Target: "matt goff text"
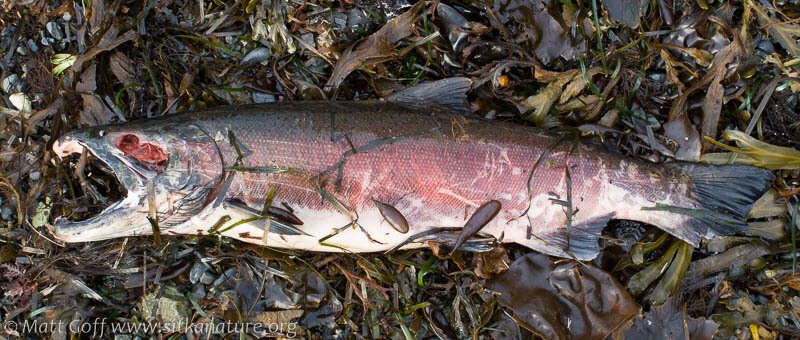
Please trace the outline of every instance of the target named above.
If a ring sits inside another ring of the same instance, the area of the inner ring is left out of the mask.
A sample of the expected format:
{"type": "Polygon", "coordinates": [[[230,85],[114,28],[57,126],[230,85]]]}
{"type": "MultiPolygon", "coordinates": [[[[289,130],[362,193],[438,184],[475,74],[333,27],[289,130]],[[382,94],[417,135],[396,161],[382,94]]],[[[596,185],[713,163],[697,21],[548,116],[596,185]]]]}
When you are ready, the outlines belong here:
{"type": "Polygon", "coordinates": [[[92,337],[102,337],[111,334],[143,334],[185,332],[191,331],[197,334],[209,333],[214,334],[246,333],[265,334],[273,334],[280,333],[287,337],[292,338],[296,337],[299,330],[298,323],[263,323],[259,322],[245,323],[232,322],[228,321],[215,323],[201,322],[192,323],[188,318],[175,323],[147,322],[128,322],[110,321],[105,318],[90,321],[74,320],[70,322],[51,320],[53,321],[25,320],[21,322],[9,320],[3,323],[3,328],[8,332],[14,334],[43,334],[61,332],[88,335],[92,337]]]}

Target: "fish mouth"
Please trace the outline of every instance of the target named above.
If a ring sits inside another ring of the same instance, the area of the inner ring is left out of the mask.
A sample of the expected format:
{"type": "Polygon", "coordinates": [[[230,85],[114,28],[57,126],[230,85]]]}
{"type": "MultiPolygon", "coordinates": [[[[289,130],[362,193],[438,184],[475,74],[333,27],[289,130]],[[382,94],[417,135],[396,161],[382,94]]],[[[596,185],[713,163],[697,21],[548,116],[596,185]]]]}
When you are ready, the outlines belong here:
{"type": "Polygon", "coordinates": [[[95,160],[100,162],[110,169],[113,176],[126,193],[123,199],[115,202],[105,208],[98,214],[81,221],[72,221],[64,217],[58,217],[54,222],[53,234],[59,239],[65,242],[84,242],[104,240],[118,237],[138,235],[146,233],[148,225],[145,210],[142,206],[147,194],[146,183],[153,174],[132,164],[121,152],[104,144],[102,139],[86,138],[79,133],[62,137],[54,143],[53,150],[58,157],[62,159],[73,154],[80,154],[87,150],[95,160]]]}

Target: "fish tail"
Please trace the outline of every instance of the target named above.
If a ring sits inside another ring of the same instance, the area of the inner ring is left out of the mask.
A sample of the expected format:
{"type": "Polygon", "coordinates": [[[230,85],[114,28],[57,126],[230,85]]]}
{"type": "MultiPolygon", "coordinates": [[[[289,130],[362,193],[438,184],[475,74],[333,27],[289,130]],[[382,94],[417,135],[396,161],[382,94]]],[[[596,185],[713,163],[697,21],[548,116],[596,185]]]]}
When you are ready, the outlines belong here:
{"type": "MultiPolygon", "coordinates": [[[[666,179],[674,180],[682,184],[677,186],[663,182],[666,190],[674,190],[671,194],[658,198],[646,198],[651,203],[646,206],[627,207],[622,205],[615,213],[592,217],[573,222],[567,230],[558,228],[549,233],[540,234],[513,240],[517,243],[550,255],[591,261],[600,251],[598,241],[604,228],[610,220],[616,218],[636,220],[649,223],[696,247],[703,238],[708,239],[721,235],[729,235],[748,229],[746,219],[755,201],[761,197],[769,188],[774,178],[771,171],[745,165],[711,165],[681,162],[661,165],[667,169],[666,173],[658,171],[666,179]]],[[[651,173],[639,182],[657,185],[651,181],[651,173]]],[[[637,195],[635,190],[629,194],[637,195]]]]}
{"type": "Polygon", "coordinates": [[[770,186],[775,176],[768,170],[746,165],[711,165],[695,163],[676,163],[668,166],[680,170],[684,178],[688,178],[688,193],[684,199],[694,207],[686,208],[683,203],[676,206],[660,204],[646,210],[664,210],[689,216],[688,225],[675,235],[696,246],[701,237],[710,238],[720,235],[730,235],[748,228],[746,219],[755,201],[763,195],[770,186]]]}

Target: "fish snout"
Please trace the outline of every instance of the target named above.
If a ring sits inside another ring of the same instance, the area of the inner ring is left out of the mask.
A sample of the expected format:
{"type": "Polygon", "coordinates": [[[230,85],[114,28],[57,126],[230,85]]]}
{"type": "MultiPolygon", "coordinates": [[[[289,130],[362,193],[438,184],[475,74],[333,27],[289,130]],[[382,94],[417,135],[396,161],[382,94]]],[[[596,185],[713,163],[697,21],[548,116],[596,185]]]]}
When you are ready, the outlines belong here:
{"type": "Polygon", "coordinates": [[[79,143],[75,137],[71,135],[67,135],[60,138],[54,142],[53,146],[53,150],[56,156],[62,159],[72,154],[77,153],[82,153],[83,147],[79,143]]]}

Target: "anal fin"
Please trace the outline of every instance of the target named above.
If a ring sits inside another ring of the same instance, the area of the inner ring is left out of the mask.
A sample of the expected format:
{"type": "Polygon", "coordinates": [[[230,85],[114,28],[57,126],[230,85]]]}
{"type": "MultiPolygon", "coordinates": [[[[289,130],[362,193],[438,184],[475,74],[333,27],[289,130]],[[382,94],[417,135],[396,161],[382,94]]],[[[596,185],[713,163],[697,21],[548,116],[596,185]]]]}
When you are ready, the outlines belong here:
{"type": "Polygon", "coordinates": [[[578,221],[574,221],[570,228],[562,227],[555,229],[551,232],[547,233],[535,233],[521,240],[513,240],[519,244],[552,256],[556,256],[586,261],[594,259],[600,252],[599,238],[600,238],[603,230],[611,219],[614,218],[614,213],[605,215],[592,217],[578,221]]]}

